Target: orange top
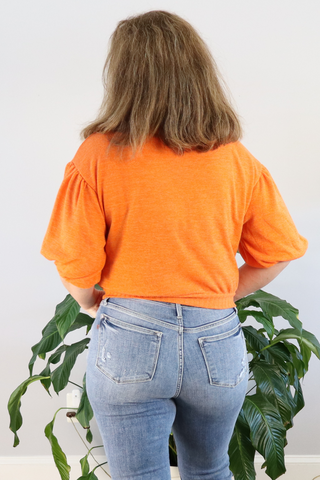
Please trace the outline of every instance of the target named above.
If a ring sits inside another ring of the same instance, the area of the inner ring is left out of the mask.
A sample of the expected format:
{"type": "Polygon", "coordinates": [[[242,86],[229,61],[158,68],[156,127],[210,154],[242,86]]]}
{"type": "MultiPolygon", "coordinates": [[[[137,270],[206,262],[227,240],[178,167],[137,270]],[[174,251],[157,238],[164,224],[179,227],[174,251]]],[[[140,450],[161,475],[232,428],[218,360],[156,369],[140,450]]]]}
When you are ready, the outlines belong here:
{"type": "Polygon", "coordinates": [[[303,255],[307,248],[307,240],[299,235],[276,186],[267,169],[251,155],[240,142],[232,143],[204,153],[193,151],[178,156],[158,139],[152,138],[144,145],[142,153],[131,159],[129,146],[125,148],[121,159],[115,145],[107,152],[109,141],[106,135],[97,133],[88,137],[79,148],[73,160],[67,164],[64,179],[59,191],[41,252],[48,260],[54,260],[60,276],[75,286],[87,289],[97,283],[105,290],[105,297],[134,297],[208,308],[222,309],[234,306],[233,298],[238,284],[238,270],[235,257],[238,249],[246,263],[254,267],[269,267],[280,261],[292,260],[303,255]]]}

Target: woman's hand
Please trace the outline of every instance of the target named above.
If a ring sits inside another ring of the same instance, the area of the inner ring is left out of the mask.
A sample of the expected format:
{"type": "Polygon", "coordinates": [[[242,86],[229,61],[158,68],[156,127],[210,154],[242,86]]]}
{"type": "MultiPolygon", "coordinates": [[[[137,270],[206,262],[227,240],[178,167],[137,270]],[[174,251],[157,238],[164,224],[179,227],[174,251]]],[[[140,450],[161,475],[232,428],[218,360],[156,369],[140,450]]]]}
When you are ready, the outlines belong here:
{"type": "Polygon", "coordinates": [[[95,288],[95,296],[96,294],[95,302],[93,306],[89,308],[82,307],[86,312],[94,318],[95,318],[104,294],[104,291],[96,290],[95,288]]]}
{"type": "Polygon", "coordinates": [[[89,288],[80,288],[68,282],[64,279],[60,277],[63,284],[71,295],[88,314],[95,318],[104,294],[105,292],[102,290],[98,290],[93,286],[89,288]]]}
{"type": "Polygon", "coordinates": [[[268,268],[258,268],[250,266],[246,263],[239,268],[239,282],[237,290],[235,294],[234,301],[236,301],[262,288],[268,284],[281,273],[281,272],[291,261],[282,261],[268,268]]]}

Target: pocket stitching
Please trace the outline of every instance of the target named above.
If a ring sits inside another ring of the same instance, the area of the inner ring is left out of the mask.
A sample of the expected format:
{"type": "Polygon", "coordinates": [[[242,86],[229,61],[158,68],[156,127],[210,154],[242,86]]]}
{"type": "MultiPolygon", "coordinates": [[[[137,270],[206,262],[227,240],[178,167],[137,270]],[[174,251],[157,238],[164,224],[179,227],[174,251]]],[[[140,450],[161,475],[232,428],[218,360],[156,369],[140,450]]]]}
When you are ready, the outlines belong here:
{"type": "MultiPolygon", "coordinates": [[[[118,322],[119,322],[118,326],[129,327],[128,330],[145,334],[156,336],[158,340],[157,342],[156,349],[152,366],[150,374],[148,378],[137,378],[130,380],[126,380],[124,381],[118,380],[105,370],[99,365],[99,361],[102,357],[102,352],[104,347],[102,345],[102,331],[100,327],[99,331],[98,350],[95,364],[99,371],[116,384],[130,384],[147,382],[152,380],[155,374],[156,369],[160,352],[161,341],[163,333],[142,327],[138,326],[134,326],[120,320],[109,317],[118,322]],[[136,327],[138,328],[131,328],[136,327]]],[[[107,315],[103,314],[102,317],[108,317],[107,315]]],[[[117,325],[116,321],[113,323],[117,325]]],[[[113,324],[112,320],[110,323],[113,324]]]]}
{"type": "Polygon", "coordinates": [[[204,337],[202,337],[198,338],[199,343],[202,344],[207,340],[207,343],[212,343],[229,337],[236,333],[241,327],[241,326],[240,322],[237,326],[227,332],[220,334],[204,337]]]}
{"type": "Polygon", "coordinates": [[[144,334],[153,335],[160,337],[164,334],[163,333],[149,328],[131,324],[126,322],[122,320],[117,319],[106,314],[102,314],[103,319],[110,319],[109,323],[122,327],[122,326],[131,331],[136,331],[140,332],[144,334]]]}
{"type": "MultiPolygon", "coordinates": [[[[215,382],[212,378],[211,373],[204,346],[205,339],[212,337],[201,337],[203,338],[198,338],[198,342],[202,352],[203,357],[205,362],[210,385],[217,386],[225,388],[234,388],[244,379],[246,374],[248,370],[248,362],[246,361],[242,369],[239,373],[237,377],[237,382],[231,384],[215,382]]],[[[245,359],[247,353],[245,340],[242,329],[241,322],[235,328],[225,334],[215,335],[216,339],[206,343],[212,343],[218,340],[224,339],[229,337],[238,330],[241,329],[240,333],[244,341],[244,350],[243,354],[245,359]]]]}
{"type": "MultiPolygon", "coordinates": [[[[160,325],[170,329],[178,331],[179,330],[179,326],[171,324],[147,315],[142,313],[143,312],[138,312],[116,304],[109,303],[105,306],[108,307],[115,309],[113,310],[119,311],[133,317],[148,321],[148,322],[160,325]]],[[[115,317],[110,317],[113,318],[115,317]]]]}

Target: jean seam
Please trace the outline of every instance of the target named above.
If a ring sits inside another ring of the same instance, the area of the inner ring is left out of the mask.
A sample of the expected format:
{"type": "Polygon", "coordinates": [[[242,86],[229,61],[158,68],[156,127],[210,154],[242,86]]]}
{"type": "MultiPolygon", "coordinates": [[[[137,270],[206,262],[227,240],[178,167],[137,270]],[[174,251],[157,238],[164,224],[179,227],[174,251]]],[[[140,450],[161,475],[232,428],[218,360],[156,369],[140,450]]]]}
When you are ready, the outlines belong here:
{"type": "Polygon", "coordinates": [[[204,337],[200,337],[198,340],[199,344],[201,344],[201,345],[208,339],[210,339],[211,340],[206,343],[211,343],[217,341],[227,338],[235,333],[241,328],[241,324],[239,323],[237,326],[227,332],[215,335],[212,335],[204,337]]]}
{"type": "Polygon", "coordinates": [[[179,364],[178,373],[177,387],[173,398],[177,398],[180,394],[182,385],[184,369],[184,352],[183,348],[184,338],[184,333],[183,320],[182,316],[177,316],[177,319],[179,323],[178,340],[178,366],[179,364]]]}
{"type": "Polygon", "coordinates": [[[105,320],[110,319],[110,323],[116,325],[125,327],[128,330],[140,332],[147,335],[155,335],[159,337],[161,337],[163,333],[156,330],[155,330],[137,325],[134,325],[126,322],[122,320],[120,320],[106,314],[102,314],[102,316],[105,320]]]}
{"type": "Polygon", "coordinates": [[[179,331],[180,326],[171,324],[147,315],[140,312],[136,312],[122,306],[109,303],[108,303],[107,307],[112,308],[115,310],[122,312],[132,317],[137,318],[148,321],[157,325],[159,325],[172,330],[179,331]]]}
{"type": "Polygon", "coordinates": [[[140,383],[145,383],[150,381],[153,379],[156,368],[153,367],[153,372],[151,377],[144,379],[135,379],[127,381],[118,381],[110,374],[104,370],[96,363],[96,366],[100,372],[113,382],[114,384],[125,385],[140,383]]]}
{"type": "Polygon", "coordinates": [[[244,366],[239,375],[239,379],[236,383],[232,384],[214,382],[210,380],[210,385],[225,388],[234,388],[238,386],[243,380],[246,376],[247,370],[244,366]]]}

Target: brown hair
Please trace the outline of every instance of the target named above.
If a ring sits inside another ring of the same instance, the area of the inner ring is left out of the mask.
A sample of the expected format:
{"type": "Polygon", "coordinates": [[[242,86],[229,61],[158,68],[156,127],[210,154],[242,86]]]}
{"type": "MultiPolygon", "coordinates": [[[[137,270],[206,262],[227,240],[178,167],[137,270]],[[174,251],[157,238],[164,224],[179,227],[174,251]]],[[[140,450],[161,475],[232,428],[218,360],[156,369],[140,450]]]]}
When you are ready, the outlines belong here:
{"type": "Polygon", "coordinates": [[[110,39],[111,43],[103,72],[105,93],[97,118],[81,131],[82,139],[95,132],[112,133],[111,144],[131,147],[134,153],[142,148],[148,137],[154,136],[159,138],[169,147],[178,154],[182,154],[186,150],[206,151],[240,139],[241,135],[241,128],[239,120],[222,87],[219,72],[207,46],[192,26],[179,16],[165,11],[150,11],[119,22],[110,39]]]}

